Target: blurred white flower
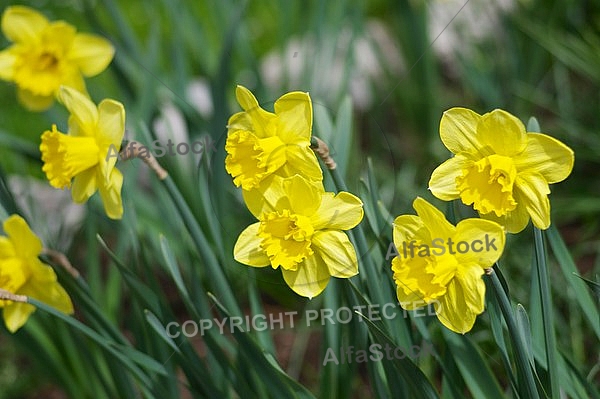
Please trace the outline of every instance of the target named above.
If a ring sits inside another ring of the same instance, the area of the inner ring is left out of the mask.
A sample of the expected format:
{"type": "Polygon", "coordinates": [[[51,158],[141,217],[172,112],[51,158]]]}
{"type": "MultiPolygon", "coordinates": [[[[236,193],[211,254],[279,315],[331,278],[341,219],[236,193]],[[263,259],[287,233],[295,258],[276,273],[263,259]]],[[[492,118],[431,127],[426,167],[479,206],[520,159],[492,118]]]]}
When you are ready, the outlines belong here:
{"type": "Polygon", "coordinates": [[[73,203],[69,190],[58,190],[32,177],[27,177],[14,175],[9,177],[8,182],[9,188],[13,195],[16,203],[23,212],[30,226],[39,236],[44,238],[44,243],[50,248],[63,252],[68,250],[75,234],[80,228],[86,214],[86,209],[84,205],[73,203]]]}
{"type": "Polygon", "coordinates": [[[191,81],[186,88],[186,98],[205,120],[212,116],[214,110],[211,92],[209,83],[206,79],[198,78],[191,81]]]}
{"type": "Polygon", "coordinates": [[[451,68],[457,63],[456,55],[469,56],[472,49],[472,43],[498,35],[501,25],[502,15],[511,11],[516,7],[515,0],[471,0],[465,5],[466,0],[436,0],[429,3],[429,34],[432,40],[436,39],[432,46],[434,50],[451,68]]]}
{"type": "Polygon", "coordinates": [[[316,37],[312,34],[299,38],[291,38],[283,50],[269,52],[261,62],[261,77],[265,84],[273,93],[294,90],[303,90],[310,88],[311,96],[334,104],[341,95],[349,91],[352,97],[354,106],[361,110],[370,107],[374,98],[373,87],[387,80],[382,78],[399,76],[405,68],[397,42],[382,23],[375,20],[367,22],[365,32],[357,32],[348,27],[333,35],[316,37]]]}

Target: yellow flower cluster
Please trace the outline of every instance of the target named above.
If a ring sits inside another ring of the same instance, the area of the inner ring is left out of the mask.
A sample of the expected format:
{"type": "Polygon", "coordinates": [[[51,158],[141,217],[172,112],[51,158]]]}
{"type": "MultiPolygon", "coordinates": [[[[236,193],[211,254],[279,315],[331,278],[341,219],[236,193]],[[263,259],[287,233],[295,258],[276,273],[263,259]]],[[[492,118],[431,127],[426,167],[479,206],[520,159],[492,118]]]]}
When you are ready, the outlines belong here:
{"type": "MultiPolygon", "coordinates": [[[[114,47],[106,40],[98,36],[77,32],[73,26],[63,21],[52,22],[33,9],[23,6],[10,6],[5,9],[1,22],[2,31],[13,45],[0,52],[0,79],[14,82],[18,89],[18,99],[28,110],[41,111],[50,107],[56,98],[69,110],[68,134],[61,133],[55,125],[42,134],[40,148],[43,164],[42,169],[52,186],[58,188],[71,188],[74,202],[83,203],[98,190],[109,218],[120,219],[123,213],[121,198],[122,174],[115,168],[116,158],[107,158],[109,148],[120,148],[125,128],[125,111],[122,104],[113,100],[104,100],[97,107],[88,97],[83,78],[99,74],[109,65],[114,55],[114,47]]],[[[31,231],[24,220],[19,215],[13,215],[4,222],[5,236],[0,236],[0,289],[40,300],[65,313],[73,313],[73,306],[67,293],[59,284],[51,267],[42,263],[38,258],[42,248],[41,242],[31,231]]],[[[8,300],[0,301],[6,325],[12,333],[20,328],[35,309],[32,305],[8,300]]]]}
{"type": "Polygon", "coordinates": [[[574,162],[574,152],[562,143],[544,134],[527,132],[522,122],[506,111],[495,110],[482,116],[465,108],[452,108],[444,113],[440,125],[440,135],[443,143],[455,156],[436,168],[430,179],[429,188],[433,195],[443,200],[461,199],[464,204],[473,206],[483,219],[466,219],[454,226],[449,223],[441,212],[419,197],[413,203],[418,216],[402,215],[394,220],[394,243],[397,248],[409,242],[412,248],[422,246],[426,250],[416,256],[396,256],[392,261],[398,299],[407,308],[412,309],[430,304],[437,304],[436,313],[441,323],[453,331],[463,333],[471,330],[477,316],[484,311],[485,286],[481,277],[485,269],[491,267],[500,257],[504,248],[504,230],[514,234],[522,231],[531,219],[536,227],[546,229],[550,226],[549,184],[562,181],[571,173],[574,162]],[[483,239],[495,245],[470,247],[469,244],[483,239]],[[455,249],[438,246],[445,241],[458,244],[455,249]],[[444,250],[434,253],[427,249],[432,246],[444,250]],[[462,252],[459,243],[464,243],[462,252]]]}
{"type": "MultiPolygon", "coordinates": [[[[481,218],[466,219],[453,226],[439,210],[422,198],[415,199],[413,205],[417,215],[400,215],[393,222],[393,238],[396,248],[404,248],[403,253],[397,252],[391,264],[399,301],[408,310],[436,303],[437,317],[443,325],[459,334],[470,331],[478,315],[484,311],[485,286],[481,275],[501,257],[505,244],[505,232],[517,233],[525,229],[530,219],[537,228],[546,229],[550,224],[549,185],[566,179],[573,169],[574,151],[546,134],[527,132],[521,121],[505,111],[497,110],[481,115],[465,108],[452,108],[444,113],[440,125],[440,140],[455,155],[435,169],[429,182],[429,190],[439,199],[448,201],[458,199],[478,212],[481,218]]],[[[241,231],[234,248],[234,259],[248,266],[280,268],[285,282],[299,295],[311,298],[323,292],[331,277],[350,278],[358,273],[357,253],[345,232],[357,226],[364,216],[362,200],[349,192],[327,193],[323,185],[323,174],[311,145],[312,123],[312,101],[307,92],[289,92],[274,102],[274,113],[264,110],[248,89],[238,85],[235,97],[243,110],[231,116],[228,122],[225,167],[236,187],[241,187],[244,202],[257,221],[241,231]]],[[[108,157],[109,149],[120,148],[125,128],[125,110],[121,103],[106,98],[96,106],[87,95],[83,77],[98,75],[107,67],[114,55],[112,44],[100,37],[76,32],[74,27],[62,21],[51,22],[38,12],[22,5],[6,8],[1,21],[2,31],[12,44],[0,53],[0,78],[17,84],[19,101],[32,110],[44,110],[51,106],[56,97],[70,112],[67,134],[61,133],[55,125],[41,135],[42,169],[53,188],[71,188],[73,201],[83,203],[99,190],[107,216],[119,220],[123,213],[121,194],[123,176],[115,166],[118,157],[108,157]]],[[[0,236],[0,289],[38,299],[66,313],[73,313],[73,306],[68,295],[57,281],[53,270],[38,259],[43,246],[21,217],[13,215],[3,223],[5,236],[0,236]]],[[[19,329],[35,309],[29,304],[0,300],[5,322],[10,332],[19,329]]]]}
{"type": "Polygon", "coordinates": [[[236,186],[242,186],[244,199],[248,208],[258,221],[245,229],[240,235],[235,245],[234,258],[247,266],[281,268],[285,282],[298,294],[310,298],[320,294],[325,288],[331,276],[341,278],[348,278],[358,274],[358,264],[355,250],[344,230],[349,230],[359,224],[363,217],[362,201],[349,192],[341,192],[336,195],[325,191],[322,181],[322,173],[315,155],[310,146],[312,123],[312,103],[308,93],[292,92],[281,97],[274,104],[274,114],[261,108],[252,93],[239,85],[236,91],[237,99],[244,111],[234,114],[229,120],[228,127],[226,169],[233,178],[236,186]]]}

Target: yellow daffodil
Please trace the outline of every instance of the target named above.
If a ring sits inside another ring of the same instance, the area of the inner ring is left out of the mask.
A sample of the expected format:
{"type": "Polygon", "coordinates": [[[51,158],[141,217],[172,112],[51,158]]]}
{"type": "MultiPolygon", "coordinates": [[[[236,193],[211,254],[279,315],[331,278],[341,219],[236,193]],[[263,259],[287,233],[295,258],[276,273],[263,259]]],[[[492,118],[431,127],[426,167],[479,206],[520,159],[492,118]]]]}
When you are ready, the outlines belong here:
{"type": "MultiPolygon", "coordinates": [[[[3,228],[6,236],[0,236],[0,288],[17,295],[24,295],[36,299],[49,305],[62,312],[69,314],[73,313],[73,306],[69,296],[58,282],[54,270],[49,266],[41,262],[38,258],[42,250],[42,244],[38,237],[32,232],[24,219],[17,215],[13,215],[4,221],[3,228]]],[[[9,331],[14,332],[24,325],[30,315],[35,309],[33,305],[5,300],[0,300],[0,308],[3,308],[3,318],[9,331]]]]}
{"type": "Polygon", "coordinates": [[[82,76],[90,77],[98,74],[106,68],[113,58],[114,49],[108,41],[96,35],[77,33],[75,27],[62,21],[49,22],[43,15],[32,9],[24,6],[10,6],[5,9],[1,23],[3,34],[14,44],[0,52],[0,79],[14,82],[18,87],[18,97],[21,103],[31,110],[40,111],[50,107],[61,85],[69,86],[85,93],[85,84],[82,76]]]}
{"type": "Polygon", "coordinates": [[[274,177],[272,184],[262,193],[256,190],[245,192],[244,197],[248,208],[259,221],[245,229],[240,235],[234,247],[234,256],[237,261],[250,266],[259,267],[270,266],[275,269],[281,267],[284,279],[291,288],[300,295],[311,298],[321,293],[325,288],[331,276],[341,278],[350,278],[358,273],[357,257],[353,246],[343,231],[353,228],[363,219],[362,201],[351,193],[341,192],[335,195],[308,181],[299,175],[287,178],[274,177]]]}
{"type": "Polygon", "coordinates": [[[442,164],[433,172],[428,187],[437,198],[447,201],[460,198],[465,204],[473,206],[483,218],[495,221],[505,226],[508,232],[515,233],[522,231],[527,225],[530,218],[535,226],[541,229],[547,229],[550,224],[549,184],[556,183],[566,179],[572,170],[574,162],[574,154],[572,150],[559,141],[544,134],[527,132],[521,121],[512,115],[502,110],[497,110],[481,115],[465,108],[452,108],[444,113],[440,125],[440,135],[444,144],[455,156],[442,164]]]}
{"type": "Polygon", "coordinates": [[[470,331],[477,316],[484,311],[485,284],[482,278],[485,269],[491,267],[501,256],[505,243],[505,235],[502,227],[495,222],[475,218],[463,220],[455,226],[449,223],[441,212],[422,198],[417,198],[412,205],[419,216],[409,215],[398,216],[393,223],[393,236],[396,257],[392,260],[393,277],[397,286],[397,296],[404,309],[413,310],[429,304],[434,304],[438,318],[442,324],[454,332],[463,333],[470,331]]]}
{"type": "Polygon", "coordinates": [[[87,97],[73,89],[64,86],[58,94],[59,101],[64,104],[70,113],[68,134],[60,133],[55,126],[42,134],[40,148],[44,164],[42,168],[52,186],[56,188],[67,188],[72,186],[72,199],[78,203],[83,203],[98,190],[102,199],[106,213],[111,219],[121,219],[123,211],[121,193],[123,176],[115,166],[118,157],[110,154],[120,147],[124,135],[125,111],[121,103],[108,99],[102,101],[97,108],[87,97]]]}
{"type": "Polygon", "coordinates": [[[228,135],[225,147],[227,153],[226,162],[226,170],[234,179],[234,184],[244,190],[249,190],[267,185],[274,176],[288,177],[299,174],[312,181],[322,181],[322,173],[315,155],[310,148],[310,143],[312,124],[312,104],[308,93],[298,92],[290,92],[279,98],[274,105],[274,114],[261,108],[252,93],[244,87],[238,86],[236,90],[236,97],[244,111],[232,115],[228,123],[228,135]]]}

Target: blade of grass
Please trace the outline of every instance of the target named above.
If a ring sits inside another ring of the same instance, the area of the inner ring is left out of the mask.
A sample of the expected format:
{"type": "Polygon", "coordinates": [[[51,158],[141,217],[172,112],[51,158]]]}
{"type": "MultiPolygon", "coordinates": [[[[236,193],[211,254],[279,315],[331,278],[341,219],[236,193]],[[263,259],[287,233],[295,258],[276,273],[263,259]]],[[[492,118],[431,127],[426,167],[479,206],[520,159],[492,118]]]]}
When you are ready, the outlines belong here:
{"type": "Polygon", "coordinates": [[[540,398],[533,375],[533,371],[530,364],[525,347],[516,323],[513,310],[507,295],[495,271],[496,265],[489,274],[494,292],[499,302],[501,310],[507,325],[516,359],[516,364],[521,376],[519,380],[520,388],[520,395],[527,398],[535,399],[540,398]]]}
{"type": "Polygon", "coordinates": [[[554,327],[552,302],[550,288],[549,273],[546,262],[546,255],[543,238],[541,230],[535,227],[534,231],[536,270],[538,277],[542,311],[542,320],[544,332],[547,366],[550,383],[549,391],[552,399],[557,399],[560,397],[557,364],[557,342],[554,327]]]}
{"type": "Polygon", "coordinates": [[[585,316],[595,332],[598,339],[600,339],[600,313],[595,305],[594,300],[585,282],[575,276],[579,273],[571,255],[555,226],[551,225],[545,234],[551,249],[559,264],[562,272],[569,285],[576,294],[575,299],[579,304],[585,316]]]}

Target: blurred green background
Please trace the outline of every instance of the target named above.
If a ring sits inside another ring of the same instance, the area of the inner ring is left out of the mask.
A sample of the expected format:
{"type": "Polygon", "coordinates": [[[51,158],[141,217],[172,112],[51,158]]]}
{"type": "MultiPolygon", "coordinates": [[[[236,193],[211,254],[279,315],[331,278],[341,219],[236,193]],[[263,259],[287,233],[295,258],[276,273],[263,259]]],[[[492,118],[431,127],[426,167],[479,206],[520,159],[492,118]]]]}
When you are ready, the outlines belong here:
{"type": "MultiPolygon", "coordinates": [[[[200,161],[210,173],[204,176],[192,158],[160,159],[179,183],[200,221],[211,212],[228,216],[212,227],[211,242],[228,254],[238,233],[253,219],[243,207],[224,209],[223,197],[239,199],[240,195],[223,171],[224,141],[228,116],[239,110],[234,94],[237,83],[248,87],[267,109],[283,93],[294,90],[309,91],[314,103],[315,135],[330,139],[332,152],[351,155],[339,160],[351,190],[359,194],[364,171],[370,157],[384,205],[392,215],[412,213],[411,203],[418,194],[432,200],[426,189],[430,174],[448,155],[437,134],[442,111],[458,105],[483,113],[500,107],[524,120],[536,115],[544,132],[563,141],[576,151],[575,169],[568,180],[551,188],[553,222],[559,225],[581,274],[591,279],[600,272],[600,172],[600,1],[588,0],[436,0],[294,1],[164,0],[146,1],[100,0],[2,2],[1,9],[12,3],[34,7],[51,19],[64,19],[83,31],[93,31],[109,38],[116,47],[116,57],[109,69],[86,83],[94,101],[109,97],[123,102],[127,111],[127,137],[150,141],[157,137],[187,138],[190,142],[209,135],[219,149],[200,161]],[[209,193],[198,194],[191,182],[206,178],[211,183],[209,193]],[[197,194],[210,201],[192,201],[197,194]]],[[[65,129],[66,113],[58,104],[43,114],[29,114],[15,100],[15,87],[3,81],[0,85],[0,164],[18,190],[28,178],[39,180],[41,188],[23,194],[20,200],[33,202],[31,213],[50,246],[66,251],[74,264],[79,265],[108,314],[127,331],[129,306],[119,273],[106,267],[109,260],[101,255],[94,237],[97,231],[137,270],[152,270],[161,282],[161,269],[152,264],[153,254],[160,252],[156,236],[178,237],[183,229],[172,208],[156,210],[155,202],[164,202],[165,195],[138,165],[121,166],[127,177],[124,190],[125,218],[120,224],[106,220],[96,198],[88,208],[85,220],[75,217],[84,210],[67,206],[68,196],[51,209],[39,205],[45,194],[38,147],[40,134],[54,123],[65,129]],[[150,266],[140,265],[140,253],[150,266]]],[[[52,373],[38,368],[32,348],[16,347],[3,335],[0,341],[0,398],[62,398],[61,390],[51,386],[52,373]]],[[[573,361],[589,371],[597,361],[598,343],[572,306],[573,291],[556,289],[557,325],[569,326],[570,335],[557,333],[560,341],[574,348],[573,361]]],[[[529,273],[531,244],[511,236],[511,252],[505,255],[506,275],[511,275],[513,297],[527,304],[530,280],[518,278],[529,273]]],[[[268,304],[291,306],[297,300],[274,274],[266,272],[258,279],[268,304]]],[[[185,235],[171,245],[182,263],[192,265],[199,260],[189,250],[191,241],[185,235]]],[[[243,293],[246,278],[242,277],[236,282],[243,293]]],[[[309,387],[316,376],[302,375],[309,387]]],[[[3,36],[0,47],[9,45],[3,36]]],[[[170,298],[176,307],[179,298],[170,298]]]]}

